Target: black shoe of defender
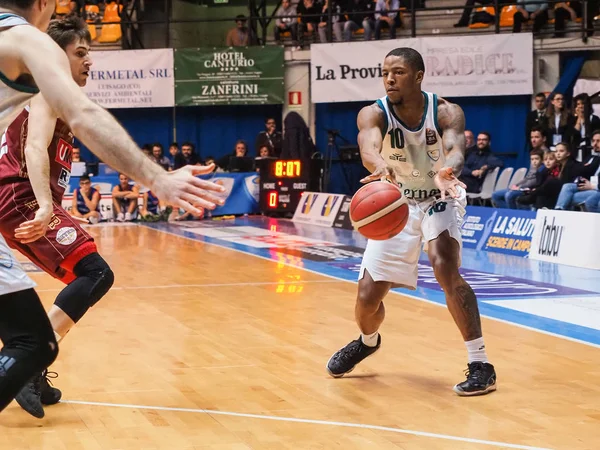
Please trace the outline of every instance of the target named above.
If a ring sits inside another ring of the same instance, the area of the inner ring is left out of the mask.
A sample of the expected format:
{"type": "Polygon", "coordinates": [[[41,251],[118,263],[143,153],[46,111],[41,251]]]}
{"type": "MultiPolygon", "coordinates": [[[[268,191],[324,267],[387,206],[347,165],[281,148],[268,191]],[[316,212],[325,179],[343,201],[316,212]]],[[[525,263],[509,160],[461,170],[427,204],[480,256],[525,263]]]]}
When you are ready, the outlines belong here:
{"type": "Polygon", "coordinates": [[[380,348],[381,342],[381,335],[379,335],[376,347],[370,347],[364,344],[360,338],[351,342],[347,345],[333,354],[327,364],[327,370],[330,375],[335,378],[341,377],[348,373],[352,372],[356,365],[366,358],[374,353],[380,348]]]}
{"type": "Polygon", "coordinates": [[[51,378],[55,379],[59,375],[55,372],[50,372],[46,370],[41,374],[40,381],[40,397],[42,405],[52,405],[57,404],[60,400],[62,396],[62,392],[58,389],[52,386],[51,378]]]}
{"type": "Polygon", "coordinates": [[[468,370],[465,372],[467,377],[465,381],[454,386],[453,390],[460,396],[471,396],[484,395],[496,390],[496,375],[494,367],[492,364],[480,362],[473,362],[468,364],[468,370]]]}
{"type": "Polygon", "coordinates": [[[41,401],[41,395],[40,388],[41,376],[37,375],[30,380],[16,396],[15,399],[22,408],[31,415],[40,419],[44,417],[45,413],[41,401]]]}

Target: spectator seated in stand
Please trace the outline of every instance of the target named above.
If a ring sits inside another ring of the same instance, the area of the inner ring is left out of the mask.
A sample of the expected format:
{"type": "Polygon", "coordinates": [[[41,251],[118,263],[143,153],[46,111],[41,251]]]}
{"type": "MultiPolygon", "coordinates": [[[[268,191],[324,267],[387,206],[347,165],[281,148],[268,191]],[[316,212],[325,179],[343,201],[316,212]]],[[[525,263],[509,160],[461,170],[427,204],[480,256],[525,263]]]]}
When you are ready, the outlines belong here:
{"type": "Polygon", "coordinates": [[[154,157],[152,151],[152,146],[149,144],[144,144],[141,148],[142,152],[149,158],[154,160],[154,157]]]}
{"type": "Polygon", "coordinates": [[[320,18],[320,22],[318,24],[318,29],[319,39],[321,43],[331,42],[327,37],[327,31],[329,15],[328,9],[331,5],[332,9],[332,25],[333,35],[337,42],[341,42],[342,38],[343,22],[345,21],[345,17],[340,14],[341,10],[339,3],[335,0],[325,0],[325,1],[322,7],[322,14],[320,18]]]}
{"type": "Polygon", "coordinates": [[[81,151],[79,147],[75,146],[73,146],[72,151],[72,162],[86,162],[81,157],[81,151]]]}
{"type": "Polygon", "coordinates": [[[174,142],[170,144],[169,149],[169,155],[166,156],[169,160],[169,170],[171,171],[174,169],[176,156],[180,153],[179,151],[179,147],[177,142],[174,142]]]}
{"type": "Polygon", "coordinates": [[[371,40],[372,34],[374,29],[373,2],[368,0],[351,0],[349,5],[346,5],[345,9],[348,20],[344,22],[339,22],[338,24],[343,26],[343,37],[344,41],[351,41],[353,32],[363,29],[364,38],[365,42],[371,40]]]}
{"type": "Polygon", "coordinates": [[[242,47],[254,45],[255,41],[253,33],[251,29],[246,26],[246,18],[243,14],[236,16],[235,22],[237,26],[229,31],[226,37],[226,45],[229,47],[242,47]]]}
{"type": "MultiPolygon", "coordinates": [[[[468,27],[470,23],[471,19],[471,15],[475,2],[483,6],[494,6],[494,0],[467,0],[462,14],[460,20],[453,27],[468,27]]],[[[514,0],[499,0],[499,11],[506,4],[514,3],[514,0]]],[[[478,21],[475,17],[474,24],[478,21]]]]}
{"type": "Polygon", "coordinates": [[[475,142],[474,136],[473,132],[469,130],[465,130],[464,134],[465,138],[465,149],[466,147],[465,157],[471,152],[477,149],[475,142]]]}
{"type": "Polygon", "coordinates": [[[199,156],[196,154],[194,146],[191,142],[184,142],[182,145],[181,152],[174,156],[174,169],[178,169],[187,165],[201,165],[199,156]]]}
{"type": "Polygon", "coordinates": [[[212,164],[215,164],[215,158],[212,156],[208,156],[205,161],[204,165],[208,166],[212,164]]]}
{"type": "Polygon", "coordinates": [[[164,152],[162,144],[158,143],[155,143],[152,147],[152,152],[154,160],[162,167],[166,170],[169,170],[170,165],[170,161],[165,155],[164,157],[164,152]]]}
{"type": "Polygon", "coordinates": [[[560,173],[560,168],[557,162],[555,152],[548,151],[544,153],[543,160],[543,169],[539,172],[540,176],[538,184],[536,187],[531,188],[531,190],[524,193],[516,199],[517,209],[536,209],[536,202],[538,191],[550,179],[559,177],[560,173]]]}
{"type": "Polygon", "coordinates": [[[271,152],[268,146],[264,145],[266,146],[262,146],[259,150],[257,159],[260,158],[271,158],[272,156],[271,152]]]}
{"type": "Polygon", "coordinates": [[[286,32],[290,32],[293,46],[298,47],[298,37],[297,33],[298,29],[297,14],[296,5],[291,5],[290,0],[282,0],[281,6],[277,11],[275,15],[276,19],[274,33],[276,42],[280,45],[282,45],[281,33],[286,32]]]}
{"type": "Polygon", "coordinates": [[[300,19],[298,25],[298,33],[299,45],[296,49],[300,50],[304,45],[305,33],[311,36],[314,34],[318,27],[319,17],[313,15],[321,14],[321,7],[313,0],[300,0],[297,5],[297,12],[300,19]]]}
{"type": "Polygon", "coordinates": [[[518,208],[517,201],[518,197],[528,192],[541,184],[541,172],[544,168],[542,161],[544,152],[538,149],[530,151],[530,168],[524,179],[508,188],[497,191],[492,194],[492,203],[496,208],[517,209],[521,209],[524,207],[518,208]]]}
{"type": "Polygon", "coordinates": [[[553,153],[555,154],[558,168],[558,176],[554,176],[556,171],[553,169],[550,176],[533,192],[536,195],[534,197],[536,210],[544,208],[551,209],[555,207],[562,187],[565,183],[572,182],[578,177],[581,171],[582,165],[571,158],[570,148],[567,143],[559,143],[553,153]]]}
{"type": "Polygon", "coordinates": [[[157,196],[151,191],[149,190],[143,193],[143,203],[140,209],[140,220],[146,222],[156,222],[162,220],[167,221],[173,209],[157,198],[157,196]]]}
{"type": "Polygon", "coordinates": [[[80,218],[87,219],[92,224],[98,223],[101,219],[100,208],[100,191],[92,186],[89,175],[82,175],[79,180],[79,189],[73,190],[73,195],[71,215],[80,218]]]}
{"type": "Polygon", "coordinates": [[[565,183],[562,187],[556,203],[555,209],[564,210],[570,210],[577,206],[584,205],[584,208],[589,211],[596,209],[597,201],[594,200],[598,192],[598,177],[600,174],[600,130],[593,131],[592,140],[592,145],[593,151],[592,155],[581,168],[580,175],[574,182],[565,183]],[[587,204],[589,199],[590,205],[587,204]]]}
{"type": "Polygon", "coordinates": [[[243,140],[238,140],[235,145],[234,154],[227,155],[221,158],[216,162],[217,166],[227,172],[250,172],[254,170],[254,160],[248,156],[247,143],[243,140]]]}
{"type": "Polygon", "coordinates": [[[121,173],[119,176],[119,184],[113,187],[112,193],[113,215],[118,222],[131,221],[135,220],[138,210],[139,187],[136,185],[131,183],[127,175],[121,173]]]}
{"type": "Polygon", "coordinates": [[[460,181],[466,184],[468,193],[480,193],[481,189],[486,173],[493,170],[498,167],[502,168],[504,164],[499,158],[492,154],[490,146],[491,140],[491,135],[487,132],[480,132],[477,138],[477,150],[470,152],[466,158],[460,181]]]}
{"type": "Polygon", "coordinates": [[[576,151],[575,159],[579,161],[583,161],[588,159],[590,155],[592,135],[596,130],[600,130],[600,118],[593,114],[593,109],[590,98],[587,94],[580,94],[574,98],[573,104],[575,105],[574,112],[575,121],[574,128],[573,144],[576,151]]]}
{"type": "Polygon", "coordinates": [[[396,28],[401,27],[400,12],[399,14],[400,4],[400,0],[377,0],[375,11],[375,40],[379,40],[381,37],[381,32],[383,28],[389,28],[389,35],[390,39],[396,39],[396,28]]]}
{"type": "Polygon", "coordinates": [[[533,3],[528,3],[532,0],[517,0],[517,11],[513,17],[514,22],[513,25],[513,33],[521,32],[522,24],[528,21],[533,21],[533,25],[532,32],[535,33],[539,32],[544,25],[548,22],[548,6],[547,2],[533,3]]]}

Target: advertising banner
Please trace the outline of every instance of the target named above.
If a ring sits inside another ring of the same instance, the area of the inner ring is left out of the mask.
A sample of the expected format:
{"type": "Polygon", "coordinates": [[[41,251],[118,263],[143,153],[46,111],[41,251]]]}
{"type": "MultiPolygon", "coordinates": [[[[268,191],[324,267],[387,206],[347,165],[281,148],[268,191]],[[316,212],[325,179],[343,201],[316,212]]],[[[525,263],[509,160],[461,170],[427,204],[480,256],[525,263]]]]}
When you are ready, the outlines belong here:
{"type": "Polygon", "coordinates": [[[536,213],[532,211],[503,209],[472,206],[468,206],[461,229],[463,243],[463,247],[479,250],[491,251],[521,256],[528,256],[536,223],[536,213]]]}
{"type": "Polygon", "coordinates": [[[84,91],[92,100],[105,108],[141,108],[170,107],[174,106],[173,49],[153,49],[151,50],[91,51],[91,57],[93,62],[84,91]]]}
{"type": "Polygon", "coordinates": [[[292,221],[296,222],[313,224],[328,227],[332,227],[338,215],[338,212],[346,196],[341,194],[330,194],[324,193],[304,192],[294,214],[292,221]]]}
{"type": "Polygon", "coordinates": [[[268,47],[175,49],[175,101],[178,106],[211,105],[284,104],[284,48],[277,46],[266,46],[268,47]]]}
{"type": "MultiPolygon", "coordinates": [[[[203,179],[208,179],[225,187],[225,192],[218,194],[225,200],[225,204],[216,208],[211,212],[212,216],[235,215],[258,213],[259,176],[255,173],[221,173],[216,176],[202,176],[203,179]]],[[[118,173],[116,175],[92,177],[92,186],[100,190],[101,196],[100,205],[102,220],[113,220],[112,201],[112,188],[119,183],[118,173]]],[[[61,205],[68,211],[72,210],[73,191],[79,188],[79,177],[72,176],[61,205]]],[[[143,204],[142,194],[148,189],[141,187],[140,191],[139,206],[143,204]]]]}
{"type": "Polygon", "coordinates": [[[600,214],[569,211],[547,210],[538,210],[536,220],[537,224],[533,238],[530,258],[538,260],[592,269],[600,269],[600,214]]]}
{"type": "MultiPolygon", "coordinates": [[[[425,71],[422,88],[444,97],[524,95],[533,93],[533,40],[531,34],[498,34],[485,36],[430,37],[402,39],[402,46],[413,48],[421,53],[424,59],[425,71]]],[[[345,43],[311,45],[311,82],[312,102],[317,103],[359,101],[370,101],[384,96],[382,65],[385,57],[393,47],[386,41],[369,41],[345,43]]]]}

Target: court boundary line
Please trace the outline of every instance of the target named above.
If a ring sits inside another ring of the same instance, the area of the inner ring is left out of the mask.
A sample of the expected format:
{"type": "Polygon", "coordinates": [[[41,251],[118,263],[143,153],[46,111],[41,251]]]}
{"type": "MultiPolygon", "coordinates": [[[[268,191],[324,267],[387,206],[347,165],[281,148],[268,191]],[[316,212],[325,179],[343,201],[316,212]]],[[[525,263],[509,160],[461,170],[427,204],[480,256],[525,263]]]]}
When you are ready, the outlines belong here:
{"type": "MultiPolygon", "coordinates": [[[[124,286],[112,287],[109,291],[118,290],[134,290],[155,289],[159,289],[195,287],[224,287],[247,286],[285,285],[314,284],[330,283],[331,284],[341,282],[337,279],[333,279],[331,280],[305,280],[289,281],[255,282],[223,283],[191,284],[179,284],[167,285],[145,286],[124,286]]],[[[35,288],[36,292],[50,292],[61,291],[65,288],[55,288],[39,289],[35,288]]]]}
{"type": "MultiPolygon", "coordinates": [[[[195,242],[201,244],[211,245],[241,253],[250,256],[258,258],[274,263],[281,264],[318,275],[352,284],[357,284],[357,281],[352,281],[332,275],[297,266],[291,263],[284,261],[276,261],[270,258],[255,254],[239,249],[230,247],[213,242],[209,242],[182,235],[169,231],[144,225],[138,225],[155,231],[164,233],[195,242]]],[[[517,323],[479,313],[481,317],[542,334],[577,343],[596,348],[600,348],[600,345],[590,342],[531,327],[517,323]]],[[[390,292],[397,295],[403,296],[438,306],[446,308],[446,305],[441,304],[434,301],[430,300],[410,294],[397,292],[392,289],[390,292]]]]}
{"type": "MultiPolygon", "coordinates": [[[[547,448],[537,447],[471,438],[398,428],[358,423],[330,421],[289,417],[214,410],[210,410],[199,408],[186,408],[142,405],[84,401],[74,400],[61,400],[60,403],[75,405],[98,406],[122,408],[129,409],[154,410],[193,413],[221,416],[238,417],[253,419],[278,421],[330,426],[365,429],[369,430],[389,432],[436,439],[454,441],[492,446],[496,447],[517,449],[524,450],[551,450],[547,448]]],[[[220,424],[224,427],[227,428],[224,424],[220,424]]]]}

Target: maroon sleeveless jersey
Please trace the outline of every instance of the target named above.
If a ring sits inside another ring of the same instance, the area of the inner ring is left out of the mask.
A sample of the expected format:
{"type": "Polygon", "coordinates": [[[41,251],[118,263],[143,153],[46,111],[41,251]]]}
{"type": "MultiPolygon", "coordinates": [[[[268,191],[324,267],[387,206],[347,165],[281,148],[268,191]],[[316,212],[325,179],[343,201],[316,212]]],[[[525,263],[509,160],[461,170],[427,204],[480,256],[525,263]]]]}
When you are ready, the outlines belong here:
{"type": "MultiPolygon", "coordinates": [[[[2,136],[0,151],[0,185],[15,183],[20,185],[18,190],[22,192],[25,183],[31,190],[28,176],[24,151],[27,138],[29,111],[25,108],[10,125],[2,136]]],[[[52,140],[48,148],[50,167],[50,182],[53,201],[60,204],[65,190],[68,186],[70,178],[73,140],[73,135],[67,125],[58,118],[52,140]]]]}

